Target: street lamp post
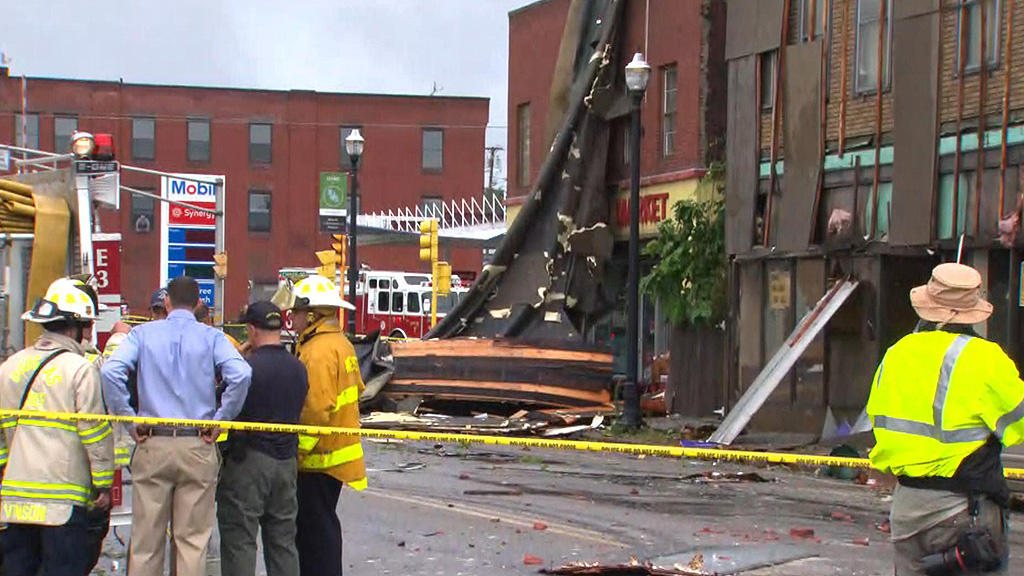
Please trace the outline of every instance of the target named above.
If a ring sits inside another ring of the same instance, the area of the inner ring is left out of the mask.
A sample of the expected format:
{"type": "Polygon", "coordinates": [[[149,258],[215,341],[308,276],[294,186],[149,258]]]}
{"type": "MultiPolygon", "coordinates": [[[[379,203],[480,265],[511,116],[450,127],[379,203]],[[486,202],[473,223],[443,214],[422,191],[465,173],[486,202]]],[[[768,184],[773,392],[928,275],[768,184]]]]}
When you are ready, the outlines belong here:
{"type": "Polygon", "coordinates": [[[639,354],[639,227],[640,176],[641,112],[641,107],[650,74],[650,68],[642,53],[637,52],[625,69],[625,80],[631,103],[630,152],[630,220],[628,256],[626,352],[627,356],[626,377],[623,391],[624,397],[624,414],[625,424],[628,429],[638,428],[641,423],[640,398],[638,382],[639,374],[638,358],[639,354]]]}
{"type": "MultiPolygon", "coordinates": [[[[349,301],[352,305],[356,305],[356,289],[359,272],[359,262],[357,256],[357,247],[358,169],[364,147],[364,140],[358,129],[354,129],[345,140],[345,146],[352,169],[352,186],[349,199],[349,232],[348,278],[349,288],[348,293],[349,301]]],[[[354,337],[356,333],[356,323],[355,312],[351,312],[348,316],[347,328],[349,333],[354,337]]]]}

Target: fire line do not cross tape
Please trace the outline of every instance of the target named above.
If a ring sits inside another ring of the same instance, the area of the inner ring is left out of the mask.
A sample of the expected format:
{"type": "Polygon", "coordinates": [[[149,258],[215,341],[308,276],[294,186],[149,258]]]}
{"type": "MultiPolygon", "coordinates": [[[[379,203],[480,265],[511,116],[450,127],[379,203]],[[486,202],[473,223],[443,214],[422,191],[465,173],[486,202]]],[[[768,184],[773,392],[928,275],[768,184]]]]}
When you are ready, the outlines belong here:
{"type": "MultiPolygon", "coordinates": [[[[229,431],[292,433],[319,436],[340,433],[370,438],[433,442],[452,442],[559,450],[576,450],[636,455],[647,455],[699,460],[708,460],[760,464],[773,464],[862,468],[871,468],[869,459],[859,458],[783,453],[620,443],[468,434],[299,425],[268,423],[123,416],[26,410],[0,410],[0,417],[26,417],[70,421],[102,421],[139,424],[153,426],[176,426],[196,428],[218,428],[229,431]]],[[[1003,472],[1008,479],[1024,480],[1024,469],[1007,469],[1003,472]]]]}

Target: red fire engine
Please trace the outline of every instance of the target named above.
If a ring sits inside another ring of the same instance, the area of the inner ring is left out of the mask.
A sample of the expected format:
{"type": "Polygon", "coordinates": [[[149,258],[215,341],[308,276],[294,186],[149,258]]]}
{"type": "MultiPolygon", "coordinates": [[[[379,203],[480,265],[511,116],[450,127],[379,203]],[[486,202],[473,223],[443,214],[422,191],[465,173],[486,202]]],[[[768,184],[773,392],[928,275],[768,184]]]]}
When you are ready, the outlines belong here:
{"type": "MultiPolygon", "coordinates": [[[[380,329],[381,336],[393,338],[419,338],[430,329],[431,274],[393,271],[362,270],[356,289],[355,316],[357,334],[366,334],[380,329]]],[[[457,276],[453,275],[451,293],[446,296],[438,296],[437,318],[441,318],[456,305],[468,290],[457,276]]],[[[279,271],[279,285],[289,281],[296,283],[307,276],[316,274],[316,268],[286,268],[279,271]]],[[[343,297],[348,298],[347,282],[343,297]]]]}

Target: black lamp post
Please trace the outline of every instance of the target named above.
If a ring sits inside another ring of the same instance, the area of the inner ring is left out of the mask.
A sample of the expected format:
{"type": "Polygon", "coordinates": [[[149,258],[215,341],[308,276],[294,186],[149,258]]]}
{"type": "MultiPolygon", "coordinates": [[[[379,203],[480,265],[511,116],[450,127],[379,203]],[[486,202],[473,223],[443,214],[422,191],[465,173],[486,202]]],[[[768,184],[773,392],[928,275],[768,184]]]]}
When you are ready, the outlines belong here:
{"type": "MultiPolygon", "coordinates": [[[[359,264],[357,253],[358,168],[364,147],[364,140],[358,129],[354,129],[345,140],[345,146],[352,169],[352,187],[349,198],[349,233],[348,278],[349,288],[348,293],[349,303],[356,305],[356,290],[359,274],[359,264]]],[[[354,337],[356,333],[356,326],[355,311],[348,315],[347,330],[354,337]]]]}
{"type": "Polygon", "coordinates": [[[639,219],[640,185],[641,106],[650,74],[650,68],[642,53],[637,52],[625,69],[625,80],[631,103],[630,152],[630,221],[628,255],[626,352],[627,356],[626,377],[623,391],[624,397],[624,414],[625,424],[628,429],[638,428],[641,423],[640,398],[638,382],[639,372],[639,340],[638,336],[639,320],[639,219]]]}

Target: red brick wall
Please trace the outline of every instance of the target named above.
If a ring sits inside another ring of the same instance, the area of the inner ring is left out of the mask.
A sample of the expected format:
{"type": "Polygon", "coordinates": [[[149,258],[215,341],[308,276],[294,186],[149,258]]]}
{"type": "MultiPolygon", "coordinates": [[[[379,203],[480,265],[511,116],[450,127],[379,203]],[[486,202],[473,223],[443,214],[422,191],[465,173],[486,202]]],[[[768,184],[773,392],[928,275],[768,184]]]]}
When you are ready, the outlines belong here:
{"type": "MultiPolygon", "coordinates": [[[[641,172],[645,177],[704,166],[706,149],[704,136],[706,124],[715,134],[707,134],[707,140],[724,140],[725,78],[705,78],[703,72],[714,57],[720,63],[723,39],[719,38],[709,47],[707,40],[710,32],[704,13],[705,0],[650,0],[648,19],[645,2],[628,2],[624,16],[625,25],[617,68],[621,71],[637,51],[643,51],[653,70],[642,109],[643,131],[641,154],[641,172]],[[677,98],[675,147],[673,153],[666,156],[661,153],[662,130],[661,113],[663,86],[662,68],[671,63],[677,66],[677,98]],[[715,98],[706,102],[702,99],[702,91],[712,89],[715,98]],[[712,114],[705,113],[705,105],[720,112],[712,114]]],[[[510,14],[509,64],[508,149],[509,196],[514,197],[529,194],[529,187],[519,186],[516,170],[518,165],[518,135],[517,107],[528,101],[531,107],[531,184],[534,180],[551,144],[543,141],[547,122],[549,94],[560,42],[570,4],[570,0],[544,0],[510,14]]],[[[623,118],[612,137],[610,177],[621,176],[622,135],[629,118],[623,118]]],[[[724,31],[724,10],[713,10],[714,17],[719,18],[724,31]]]]}
{"type": "MultiPolygon", "coordinates": [[[[279,267],[315,265],[314,251],[328,247],[328,236],[318,232],[318,192],[320,171],[340,171],[340,126],[360,125],[367,144],[359,173],[364,212],[417,206],[424,195],[447,199],[482,196],[487,98],[414,97],[318,93],[310,91],[273,91],[159,86],[29,78],[28,83],[28,111],[40,113],[40,146],[53,150],[53,114],[76,114],[80,130],[114,133],[119,158],[123,163],[167,171],[226,175],[227,194],[227,249],[229,256],[226,303],[229,318],[248,299],[248,282],[275,282],[279,267]],[[186,118],[191,116],[211,119],[211,157],[209,163],[190,163],[186,156],[186,118]],[[156,159],[151,162],[131,159],[132,116],[156,116],[156,159]],[[421,171],[421,128],[444,128],[444,169],[440,174],[421,171]],[[268,166],[250,166],[248,148],[249,122],[272,122],[272,163],[268,166]],[[270,190],[272,197],[271,233],[248,232],[248,190],[270,190]]],[[[159,279],[159,231],[137,235],[132,228],[130,202],[125,192],[120,213],[105,211],[101,218],[105,231],[121,231],[125,235],[123,260],[125,295],[132,308],[144,308],[159,279]]],[[[363,247],[359,260],[377,269],[425,270],[414,245],[363,247]]],[[[14,142],[14,113],[20,110],[20,78],[0,78],[0,141],[14,142]]],[[[454,271],[476,272],[481,264],[481,251],[474,249],[451,250],[454,271]]],[[[158,178],[122,173],[123,185],[159,188],[158,178]]]]}

